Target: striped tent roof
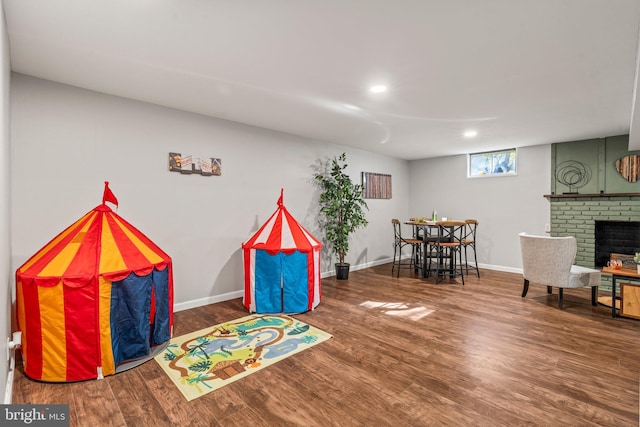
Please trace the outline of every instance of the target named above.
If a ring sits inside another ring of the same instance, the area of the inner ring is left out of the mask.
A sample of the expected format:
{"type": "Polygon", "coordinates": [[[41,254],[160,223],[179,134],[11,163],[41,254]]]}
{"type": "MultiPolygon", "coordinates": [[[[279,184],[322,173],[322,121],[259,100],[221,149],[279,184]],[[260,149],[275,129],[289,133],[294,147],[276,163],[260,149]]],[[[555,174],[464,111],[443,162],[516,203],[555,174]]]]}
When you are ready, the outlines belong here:
{"type": "Polygon", "coordinates": [[[254,235],[246,242],[242,244],[243,249],[260,249],[265,250],[269,253],[283,252],[289,254],[296,251],[305,252],[310,252],[313,250],[319,250],[322,246],[321,242],[311,235],[304,227],[300,225],[288,211],[283,203],[283,191],[282,191],[277,203],[278,208],[254,235]]]}
{"type": "Polygon", "coordinates": [[[34,282],[40,286],[55,286],[62,280],[65,286],[80,287],[87,285],[94,278],[101,276],[110,281],[122,280],[132,272],[140,276],[147,275],[155,268],[162,270],[172,262],[170,257],[141,232],[111,210],[104,202],[86,214],[58,235],[23,264],[16,272],[17,280],[25,284],[34,282]]]}

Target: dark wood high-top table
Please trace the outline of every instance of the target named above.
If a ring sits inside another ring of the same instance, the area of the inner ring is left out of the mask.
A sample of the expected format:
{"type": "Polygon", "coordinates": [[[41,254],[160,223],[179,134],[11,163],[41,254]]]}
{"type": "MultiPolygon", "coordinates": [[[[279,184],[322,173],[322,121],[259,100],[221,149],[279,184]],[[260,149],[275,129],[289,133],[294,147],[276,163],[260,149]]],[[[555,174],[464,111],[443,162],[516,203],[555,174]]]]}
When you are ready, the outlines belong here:
{"type": "MultiPolygon", "coordinates": [[[[435,240],[435,237],[427,237],[431,234],[427,231],[430,229],[437,229],[438,225],[438,221],[430,220],[410,220],[403,223],[414,227],[414,235],[417,236],[418,235],[417,231],[418,227],[423,229],[423,254],[422,277],[425,278],[427,277],[427,259],[426,255],[428,251],[428,241],[431,240],[431,241],[435,240]]],[[[450,256],[450,274],[453,278],[455,276],[453,268],[453,261],[454,263],[453,252],[450,256]]],[[[451,218],[447,220],[452,221],[451,218]]]]}
{"type": "MultiPolygon", "coordinates": [[[[616,269],[609,267],[603,267],[601,273],[611,275],[612,279],[612,298],[611,302],[612,310],[612,317],[617,317],[616,299],[621,299],[621,297],[616,297],[616,279],[623,278],[631,279],[636,281],[640,281],[640,275],[636,269],[616,269]]],[[[622,301],[620,305],[620,310],[623,310],[622,301]]],[[[622,297],[622,289],[621,291],[621,295],[622,297]]]]}

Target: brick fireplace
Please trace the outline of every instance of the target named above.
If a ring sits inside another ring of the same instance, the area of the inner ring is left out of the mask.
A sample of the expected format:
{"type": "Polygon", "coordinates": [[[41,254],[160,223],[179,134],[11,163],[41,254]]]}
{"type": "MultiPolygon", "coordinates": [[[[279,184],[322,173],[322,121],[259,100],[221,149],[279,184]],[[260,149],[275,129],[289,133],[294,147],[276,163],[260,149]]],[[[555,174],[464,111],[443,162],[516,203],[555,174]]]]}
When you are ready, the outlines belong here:
{"type": "MultiPolygon", "coordinates": [[[[611,195],[557,195],[545,196],[550,200],[551,236],[575,236],[578,244],[575,264],[587,267],[601,267],[596,262],[596,220],[599,227],[601,222],[614,222],[623,226],[635,222],[640,222],[640,195],[635,194],[611,195]]],[[[602,290],[610,290],[611,286],[607,276],[603,276],[602,290]]],[[[640,247],[640,240],[636,243],[640,247]]],[[[600,261],[603,255],[599,255],[600,261]]]]}

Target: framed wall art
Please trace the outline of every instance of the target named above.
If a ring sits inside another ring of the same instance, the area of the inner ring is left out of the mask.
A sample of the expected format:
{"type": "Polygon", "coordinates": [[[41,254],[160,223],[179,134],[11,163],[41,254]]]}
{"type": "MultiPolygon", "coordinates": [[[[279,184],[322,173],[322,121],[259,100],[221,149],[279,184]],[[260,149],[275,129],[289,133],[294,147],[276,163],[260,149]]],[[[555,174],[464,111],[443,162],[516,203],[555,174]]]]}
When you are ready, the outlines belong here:
{"type": "Polygon", "coordinates": [[[391,175],[385,174],[366,172],[362,172],[362,177],[363,197],[366,199],[391,199],[392,195],[392,186],[391,175]]]}
{"type": "Polygon", "coordinates": [[[198,157],[190,155],[182,155],[181,153],[171,152],[169,154],[169,171],[174,172],[178,172],[182,174],[198,174],[204,176],[221,176],[221,159],[217,158],[202,157],[198,157]]]}

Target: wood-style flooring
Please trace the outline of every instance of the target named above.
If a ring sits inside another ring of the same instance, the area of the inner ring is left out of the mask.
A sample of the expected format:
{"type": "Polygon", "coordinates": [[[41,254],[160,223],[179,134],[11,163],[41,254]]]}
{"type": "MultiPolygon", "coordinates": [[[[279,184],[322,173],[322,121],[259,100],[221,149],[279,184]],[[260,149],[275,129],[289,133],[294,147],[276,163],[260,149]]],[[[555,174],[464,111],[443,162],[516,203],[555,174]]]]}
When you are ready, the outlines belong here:
{"type": "MultiPolygon", "coordinates": [[[[20,365],[16,370],[12,403],[69,403],[71,426],[363,426],[639,426],[640,320],[611,317],[610,307],[590,305],[590,289],[566,290],[564,311],[557,308],[557,288],[550,297],[545,287],[532,285],[526,298],[521,298],[522,279],[520,274],[481,270],[482,277],[468,276],[463,287],[459,282],[436,283],[416,277],[405,269],[397,279],[388,264],[350,273],[349,281],[322,280],[323,299],[315,311],[293,316],[330,333],[335,337],[191,402],[187,402],[153,359],[134,369],[100,380],[62,384],[41,383],[26,378],[20,365]]],[[[248,315],[240,298],[175,313],[175,336],[248,315]]]]}

